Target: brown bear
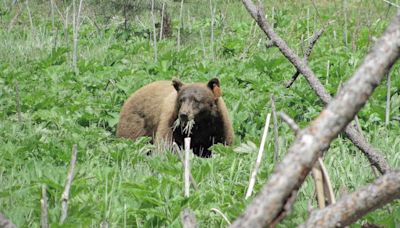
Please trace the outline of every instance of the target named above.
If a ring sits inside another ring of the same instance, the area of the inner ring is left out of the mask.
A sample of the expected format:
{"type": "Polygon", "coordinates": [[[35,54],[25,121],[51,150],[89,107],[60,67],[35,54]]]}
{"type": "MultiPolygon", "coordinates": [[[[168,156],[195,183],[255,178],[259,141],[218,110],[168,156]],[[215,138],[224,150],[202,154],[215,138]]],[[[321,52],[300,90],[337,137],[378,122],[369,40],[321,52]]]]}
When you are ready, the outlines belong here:
{"type": "Polygon", "coordinates": [[[168,81],[156,81],[141,88],[130,96],[123,106],[120,114],[120,118],[117,129],[117,136],[131,139],[135,139],[142,136],[147,136],[152,137],[152,141],[156,143],[166,143],[176,142],[179,146],[183,146],[185,137],[191,137],[191,144],[194,154],[203,157],[211,157],[211,152],[208,148],[216,143],[222,143],[228,145],[232,144],[234,135],[232,125],[228,115],[227,109],[221,96],[220,83],[218,79],[214,78],[206,84],[202,83],[184,84],[178,80],[168,81]]]}

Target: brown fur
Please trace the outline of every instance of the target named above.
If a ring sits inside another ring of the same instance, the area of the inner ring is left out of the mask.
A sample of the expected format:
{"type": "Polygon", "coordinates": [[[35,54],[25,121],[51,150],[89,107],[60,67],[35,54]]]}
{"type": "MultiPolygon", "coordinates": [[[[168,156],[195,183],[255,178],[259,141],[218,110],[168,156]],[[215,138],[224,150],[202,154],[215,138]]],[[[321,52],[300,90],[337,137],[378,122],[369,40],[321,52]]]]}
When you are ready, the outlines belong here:
{"type": "Polygon", "coordinates": [[[179,146],[183,146],[183,138],[187,136],[179,126],[173,131],[173,124],[179,118],[184,122],[191,120],[195,121],[190,137],[192,138],[192,147],[195,154],[206,157],[211,156],[211,152],[207,149],[215,143],[221,143],[229,145],[233,143],[233,130],[226,106],[221,96],[221,92],[218,79],[212,79],[207,84],[203,83],[197,83],[185,85],[178,80],[170,81],[156,81],[141,88],[129,97],[123,106],[120,115],[117,131],[117,136],[133,139],[143,136],[149,136],[157,143],[175,141],[179,146]]]}

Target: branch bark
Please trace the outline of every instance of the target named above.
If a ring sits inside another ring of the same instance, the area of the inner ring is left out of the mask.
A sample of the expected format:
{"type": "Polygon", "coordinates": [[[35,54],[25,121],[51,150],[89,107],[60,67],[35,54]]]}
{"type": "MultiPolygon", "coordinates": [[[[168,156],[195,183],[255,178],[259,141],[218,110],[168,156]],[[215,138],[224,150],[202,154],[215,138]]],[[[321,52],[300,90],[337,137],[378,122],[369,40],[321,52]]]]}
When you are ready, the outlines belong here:
{"type": "MultiPolygon", "coordinates": [[[[328,149],[331,142],[350,122],[361,108],[395,62],[399,58],[400,52],[400,13],[393,20],[384,33],[366,57],[361,65],[334,100],[332,100],[316,119],[306,128],[299,133],[284,159],[277,167],[261,191],[247,208],[243,215],[236,220],[231,227],[264,227],[269,226],[274,219],[279,215],[292,192],[298,190],[313,166],[316,160],[328,149]]],[[[250,0],[242,0],[250,13],[254,14],[258,22],[277,44],[281,50],[283,41],[275,35],[270,26],[267,26],[263,15],[250,0]]],[[[302,73],[313,74],[305,64],[298,57],[290,60],[297,62],[296,66],[303,66],[297,69],[302,73]]],[[[330,96],[324,98],[331,100],[330,96]]]]}
{"type": "MultiPolygon", "coordinates": [[[[296,68],[300,73],[304,75],[310,86],[325,104],[329,104],[332,100],[332,97],[327,92],[312,70],[308,66],[305,61],[301,60],[288,46],[282,38],[277,35],[274,31],[272,27],[267,21],[264,16],[264,14],[260,8],[255,6],[255,4],[250,0],[242,0],[243,3],[248,11],[271,41],[278,47],[281,52],[296,68]]],[[[346,128],[345,132],[347,136],[353,143],[356,146],[361,150],[368,159],[382,174],[390,170],[389,166],[384,157],[375,149],[365,141],[365,139],[352,127],[350,126],[346,128]]]]}
{"type": "Polygon", "coordinates": [[[305,223],[300,226],[300,228],[321,227],[343,227],[351,224],[369,212],[374,210],[386,204],[395,199],[400,198],[400,171],[389,172],[381,177],[373,183],[343,197],[337,202],[323,209],[312,211],[310,216],[305,223]]]}

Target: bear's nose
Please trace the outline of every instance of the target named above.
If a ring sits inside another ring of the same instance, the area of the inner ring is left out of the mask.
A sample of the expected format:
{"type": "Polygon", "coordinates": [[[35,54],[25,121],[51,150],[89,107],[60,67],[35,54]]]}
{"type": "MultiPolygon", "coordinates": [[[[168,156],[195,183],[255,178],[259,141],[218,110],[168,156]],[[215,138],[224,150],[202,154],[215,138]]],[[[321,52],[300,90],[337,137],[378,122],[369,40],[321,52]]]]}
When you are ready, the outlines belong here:
{"type": "Polygon", "coordinates": [[[188,117],[187,113],[180,113],[179,116],[180,120],[184,122],[188,121],[188,117]]]}

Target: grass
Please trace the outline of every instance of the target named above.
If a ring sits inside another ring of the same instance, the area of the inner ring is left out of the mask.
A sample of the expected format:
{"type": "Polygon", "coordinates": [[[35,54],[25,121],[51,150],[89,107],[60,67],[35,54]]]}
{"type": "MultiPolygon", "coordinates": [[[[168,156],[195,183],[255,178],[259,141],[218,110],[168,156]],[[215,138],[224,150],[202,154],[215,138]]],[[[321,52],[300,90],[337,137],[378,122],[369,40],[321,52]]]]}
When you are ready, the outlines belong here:
{"type": "MultiPolygon", "coordinates": [[[[176,51],[176,37],[158,42],[159,61],[154,63],[152,44],[145,34],[146,28],[151,29],[148,13],[138,14],[145,27],[132,17],[129,31],[124,31],[115,20],[109,20],[97,10],[100,32],[84,16],[79,38],[79,75],[75,75],[71,66],[72,28],[64,29],[62,20],[55,18],[58,31],[56,48],[52,34],[51,20],[47,3],[30,5],[35,31],[31,31],[27,13],[22,13],[17,23],[11,31],[7,31],[8,24],[15,13],[15,7],[10,11],[11,1],[3,1],[0,7],[0,130],[0,211],[20,227],[38,227],[40,223],[40,201],[42,184],[48,185],[49,209],[49,220],[52,226],[58,226],[61,194],[63,190],[73,144],[78,144],[78,157],[76,175],[72,186],[68,217],[65,226],[97,227],[105,220],[112,227],[131,227],[180,226],[180,212],[186,207],[191,207],[201,225],[207,227],[223,227],[227,225],[221,216],[211,212],[210,208],[218,208],[232,221],[239,216],[251,199],[243,200],[260,140],[266,113],[270,112],[269,95],[275,94],[277,109],[286,112],[303,127],[322,110],[322,104],[301,76],[291,89],[284,89],[284,84],[294,72],[294,68],[275,48],[265,49],[264,37],[240,3],[235,1],[216,1],[214,61],[210,55],[210,5],[190,1],[184,4],[183,18],[192,18],[184,23],[181,51],[176,51]],[[191,198],[183,198],[183,169],[178,157],[168,152],[150,156],[146,155],[153,147],[146,138],[134,142],[115,137],[115,129],[121,104],[132,92],[152,81],[177,77],[185,81],[206,81],[215,76],[220,79],[224,98],[230,111],[236,136],[235,145],[231,147],[213,146],[214,157],[210,159],[192,158],[192,174],[199,185],[199,191],[191,190],[191,198]],[[19,83],[23,123],[18,122],[15,103],[15,84],[19,83]],[[199,32],[203,32],[203,43],[199,32]]],[[[299,1],[280,3],[265,1],[265,11],[277,30],[301,56],[301,37],[318,29],[330,19],[335,19],[317,43],[310,58],[310,65],[331,94],[335,94],[339,84],[351,76],[372,43],[370,37],[379,36],[396,10],[379,1],[361,3],[348,0],[346,9],[348,22],[344,22],[343,2],[318,1],[316,11],[310,1],[299,1]],[[347,24],[348,45],[344,46],[343,31],[347,24]],[[329,78],[327,72],[329,62],[329,78]]],[[[365,157],[346,139],[340,136],[331,146],[324,159],[337,197],[372,182],[375,178],[365,157]]],[[[398,169],[400,164],[399,122],[391,121],[388,127],[384,125],[386,86],[382,84],[358,115],[367,141],[384,153],[391,166],[398,169]]],[[[308,177],[301,189],[292,213],[280,226],[291,227],[306,220],[309,201],[316,208],[312,179],[308,177]]],[[[358,227],[366,221],[390,227],[400,225],[400,203],[396,201],[364,217],[353,226],[358,227]]],[[[254,192],[258,192],[274,168],[272,136],[268,138],[265,148],[266,155],[261,166],[254,192]]],[[[392,117],[400,114],[398,65],[394,65],[392,80],[392,117]]],[[[279,123],[281,160],[294,138],[293,133],[283,123],[279,123]]],[[[179,3],[170,2],[175,36],[179,23],[179,3]]],[[[89,12],[100,6],[91,1],[86,4],[83,14],[89,16],[89,12]]],[[[58,3],[61,13],[69,5],[58,3]]]]}

